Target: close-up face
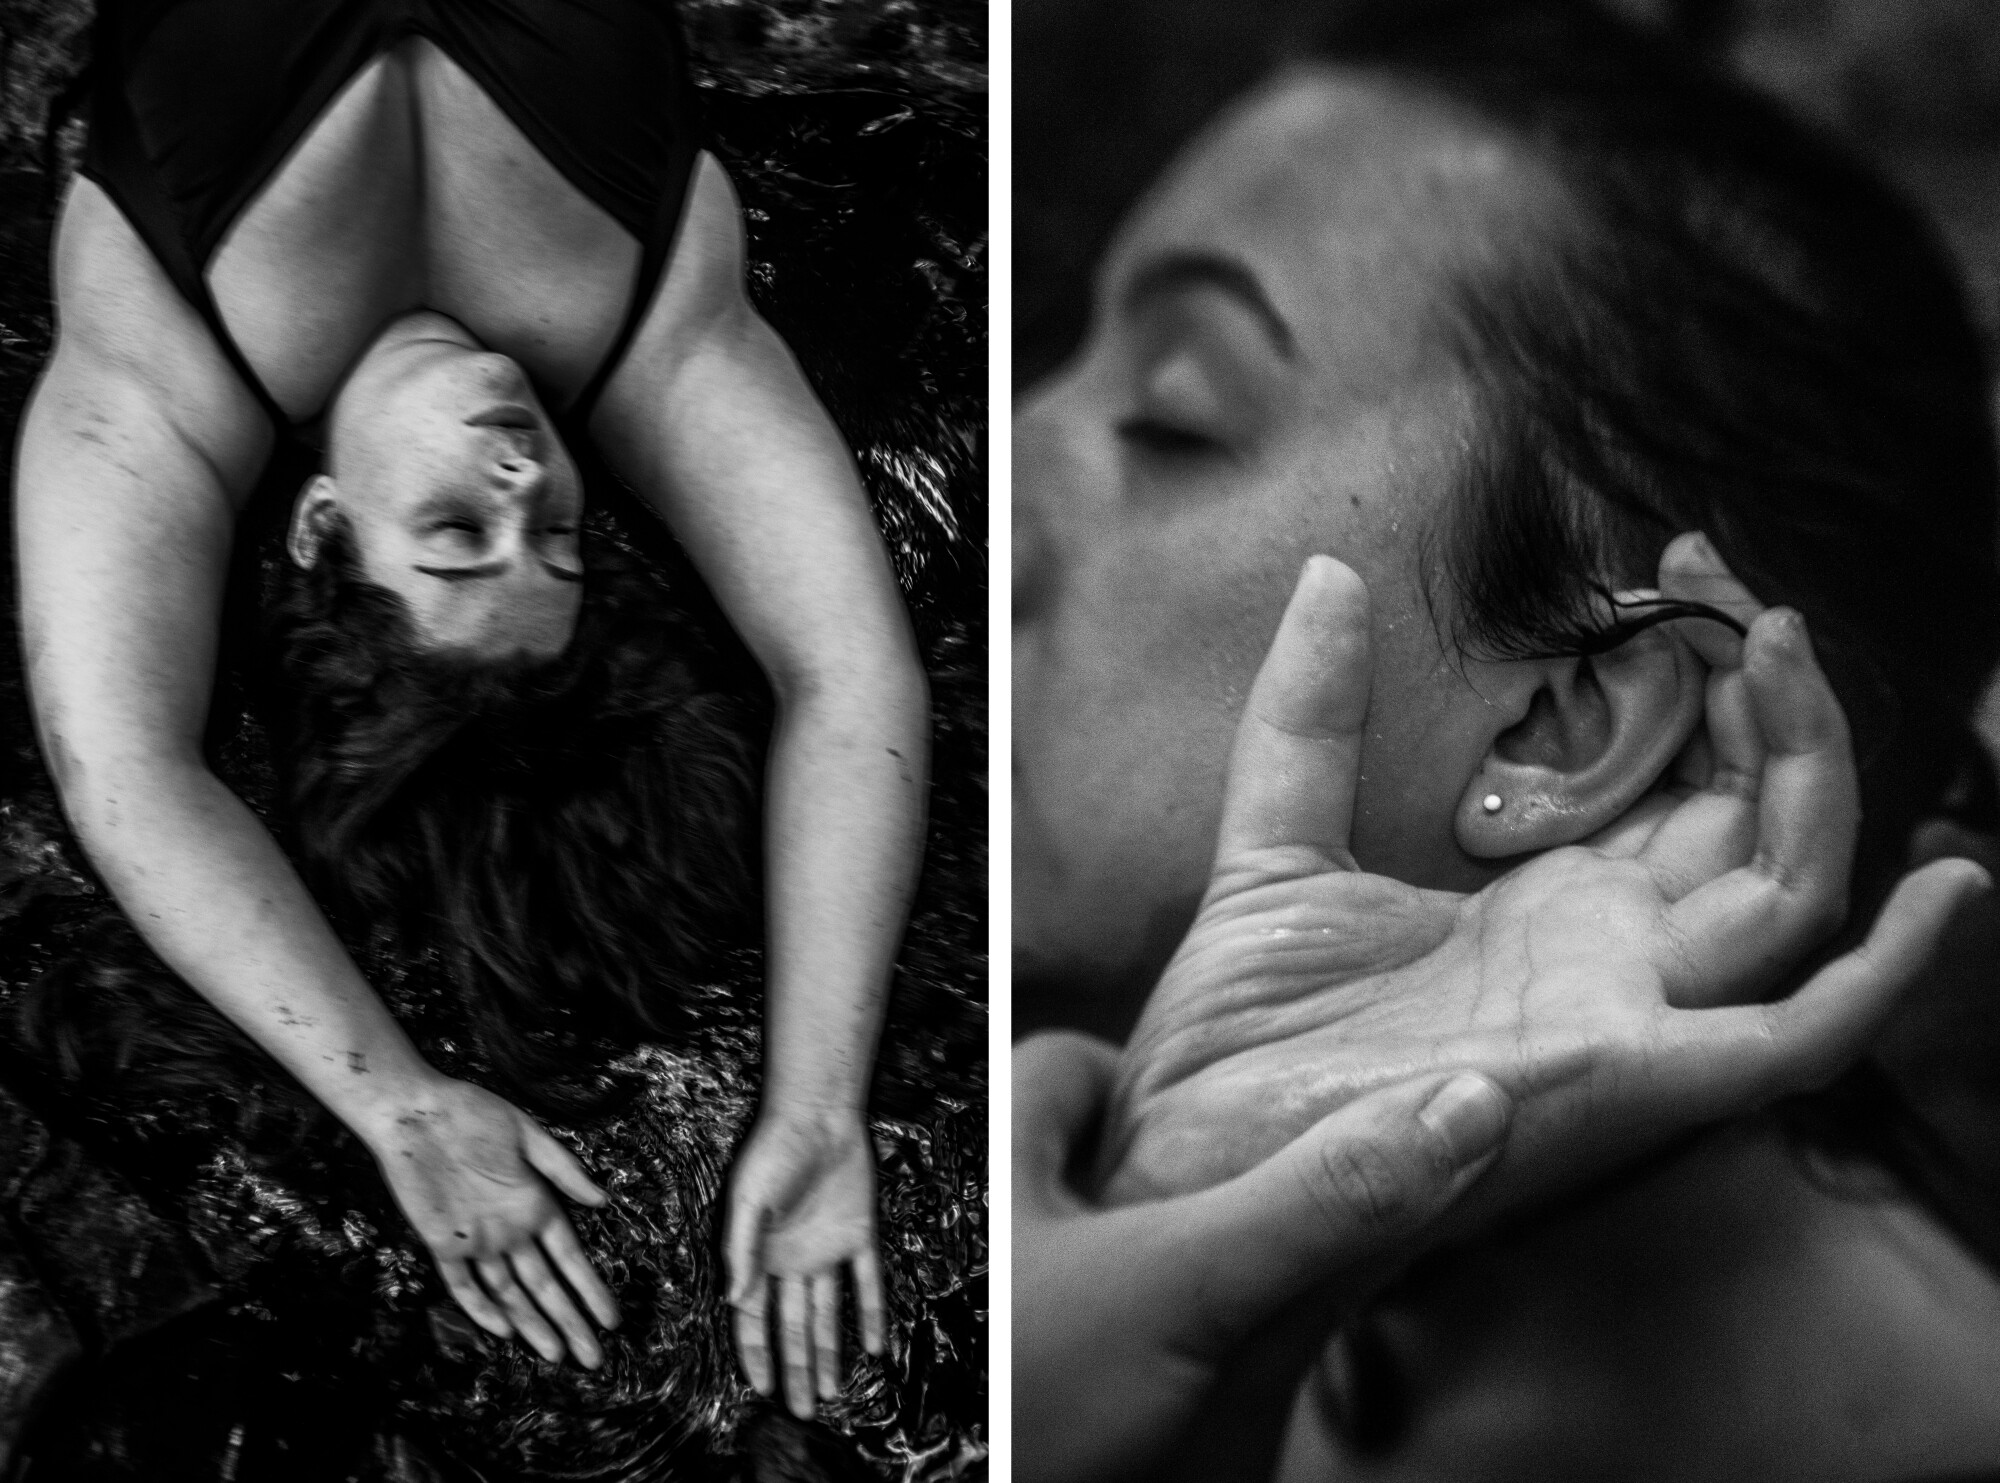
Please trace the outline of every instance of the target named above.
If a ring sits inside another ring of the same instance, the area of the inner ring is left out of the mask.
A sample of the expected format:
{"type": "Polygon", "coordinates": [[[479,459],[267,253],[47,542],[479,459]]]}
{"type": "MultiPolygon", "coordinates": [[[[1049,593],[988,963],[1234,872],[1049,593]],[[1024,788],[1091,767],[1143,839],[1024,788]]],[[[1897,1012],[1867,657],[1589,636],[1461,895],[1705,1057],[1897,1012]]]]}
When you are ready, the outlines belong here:
{"type": "Polygon", "coordinates": [[[347,380],[328,417],[328,473],[312,483],[301,503],[298,530],[337,511],[347,522],[364,578],[401,596],[424,646],[496,659],[520,655],[546,659],[562,651],[574,629],[583,591],[577,531],[582,509],[582,479],[520,366],[508,357],[483,350],[456,322],[423,312],[397,320],[372,344],[347,380]]]}
{"type": "Polygon", "coordinates": [[[1406,88],[1365,74],[1318,69],[1283,75],[1235,107],[1180,157],[1123,225],[1098,272],[1089,334],[1067,365],[1027,394],[1016,418],[1015,909],[1017,963],[1025,980],[1117,996],[1136,978],[1149,981],[1183,931],[1206,879],[1227,749],[1249,685],[1307,556],[1331,553],[1361,575],[1372,594],[1375,667],[1353,841],[1362,866],[1424,885],[1468,887],[1493,872],[1457,847],[1453,818],[1501,723],[1481,686],[1502,669],[1448,650],[1426,546],[1450,506],[1475,429],[1472,390],[1442,331],[1445,291],[1455,276],[1489,263],[1560,207],[1548,179],[1495,136],[1406,88]]]}

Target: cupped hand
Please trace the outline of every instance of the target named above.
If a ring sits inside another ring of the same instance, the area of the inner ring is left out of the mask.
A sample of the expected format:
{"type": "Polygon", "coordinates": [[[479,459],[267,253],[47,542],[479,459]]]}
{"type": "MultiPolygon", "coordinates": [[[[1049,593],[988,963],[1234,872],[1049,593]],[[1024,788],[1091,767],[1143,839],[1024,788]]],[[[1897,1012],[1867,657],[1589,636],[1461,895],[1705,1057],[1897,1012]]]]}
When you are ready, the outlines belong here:
{"type": "Polygon", "coordinates": [[[765,1112],[734,1162],[729,1186],[724,1243],[738,1350],[747,1376],[759,1392],[770,1396],[776,1389],[771,1343],[772,1289],[776,1289],[776,1326],[786,1401],[797,1416],[810,1418],[817,1400],[831,1400],[841,1389],[840,1323],[843,1267],[851,1272],[862,1343],[867,1353],[879,1355],[885,1346],[882,1284],[876,1240],[874,1149],[860,1110],[837,1108],[795,1113],[765,1112]]]}
{"type": "Polygon", "coordinates": [[[1795,612],[1761,610],[1700,537],[1681,537],[1662,562],[1662,596],[1707,600],[1749,623],[1745,640],[1707,620],[1674,625],[1709,665],[1704,734],[1684,755],[1677,780],[1594,841],[1537,855],[1473,895],[1422,890],[1358,870],[1347,847],[1369,680],[1367,590],[1351,570],[1324,556],[1309,563],[1250,696],[1232,755],[1214,870],[1202,908],[1128,1042],[1097,1170],[1105,1201],[1146,1200],[1212,1185],[1258,1163],[1329,1112],[1371,1088],[1447,1068],[1479,1069],[1507,1091],[1519,1109],[1505,1156],[1473,1201],[1483,1213],[1604,1170],[1686,1130],[1828,1080],[1846,1065],[1923,965],[1957,906],[1988,883],[1969,861],[1937,861],[1901,881],[1865,941],[1778,1000],[1758,1002],[1842,924],[1860,804],[1845,722],[1795,612]]]}
{"type": "Polygon", "coordinates": [[[1067,1482],[1154,1475],[1191,1427],[1213,1433],[1219,1423],[1203,1414],[1227,1369],[1259,1330],[1311,1293],[1350,1303],[1366,1295],[1354,1286],[1472,1185],[1492,1162],[1506,1133],[1510,1104],[1491,1082],[1472,1074],[1426,1076],[1351,1101],[1258,1166],[1215,1188],[1135,1208],[1103,1211],[1086,1203],[1066,1183],[1066,1173],[1108,1101],[1118,1052],[1108,1044],[1071,1033],[1025,1040],[1013,1053],[1012,1290],[1015,1472],[1018,1478],[1067,1482]]]}
{"type": "Polygon", "coordinates": [[[444,1080],[401,1105],[367,1140],[401,1209],[429,1249],[451,1294],[477,1324],[500,1339],[517,1335],[545,1359],[557,1363],[566,1353],[587,1368],[597,1368],[603,1357],[590,1320],[606,1329],[617,1326],[618,1310],[555,1197],[555,1190],[582,1204],[601,1207],[607,1199],[570,1152],[529,1116],[503,1099],[464,1081],[444,1080]]]}

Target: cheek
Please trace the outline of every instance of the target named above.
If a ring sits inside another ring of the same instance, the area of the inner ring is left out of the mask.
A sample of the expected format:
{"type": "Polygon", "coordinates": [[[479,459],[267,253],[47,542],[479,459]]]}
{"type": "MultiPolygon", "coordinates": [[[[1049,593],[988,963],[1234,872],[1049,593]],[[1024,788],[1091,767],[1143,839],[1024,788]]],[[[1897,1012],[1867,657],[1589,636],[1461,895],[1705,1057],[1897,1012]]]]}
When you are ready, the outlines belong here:
{"type": "Polygon", "coordinates": [[[1125,526],[1082,561],[1073,558],[1061,584],[1017,630],[1015,652],[1016,776],[1016,922],[1024,955],[1130,965],[1170,950],[1207,881],[1227,756],[1240,710],[1289,586],[1289,555],[1275,563],[1227,528],[1170,524],[1125,526]]]}
{"type": "Polygon", "coordinates": [[[1364,869],[1427,888],[1464,890],[1476,888],[1495,874],[1491,866],[1466,856],[1457,845],[1455,827],[1459,803],[1489,749],[1493,727],[1486,705],[1453,665],[1438,662],[1434,645],[1425,653],[1396,656],[1393,637],[1385,646],[1392,650],[1389,664],[1379,664],[1362,759],[1353,837],[1356,860],[1364,869]]]}

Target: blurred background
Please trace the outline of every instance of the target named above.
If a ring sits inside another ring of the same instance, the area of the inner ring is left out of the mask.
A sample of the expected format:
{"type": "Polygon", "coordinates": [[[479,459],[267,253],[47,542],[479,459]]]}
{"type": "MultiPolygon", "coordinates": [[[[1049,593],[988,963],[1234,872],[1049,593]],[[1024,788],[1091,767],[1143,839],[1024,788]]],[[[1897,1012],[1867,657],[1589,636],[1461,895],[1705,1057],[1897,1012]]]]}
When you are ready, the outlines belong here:
{"type": "MultiPolygon", "coordinates": [[[[1225,101],[1290,50],[1313,19],[1355,4],[1350,0],[1015,0],[1016,373],[1021,384],[1034,380],[1058,358],[1076,329],[1076,284],[1119,215],[1183,141],[1225,101]]],[[[1929,209],[1958,255],[1982,323],[2000,337],[2000,10],[1978,0],[1604,0],[1607,8],[1677,37],[1847,138],[1929,209]]],[[[1439,0],[1403,0],[1405,10],[1439,5],[1439,0]]]]}

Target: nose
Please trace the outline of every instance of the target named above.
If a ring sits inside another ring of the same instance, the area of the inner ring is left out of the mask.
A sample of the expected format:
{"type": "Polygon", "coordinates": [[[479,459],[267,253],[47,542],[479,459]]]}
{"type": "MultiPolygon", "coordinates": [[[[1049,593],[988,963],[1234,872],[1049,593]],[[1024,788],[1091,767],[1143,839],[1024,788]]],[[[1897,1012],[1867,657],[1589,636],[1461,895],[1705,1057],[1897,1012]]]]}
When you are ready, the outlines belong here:
{"type": "Polygon", "coordinates": [[[494,427],[489,430],[497,445],[494,451],[494,468],[503,487],[516,494],[531,494],[546,481],[548,475],[539,432],[532,428],[494,427]]]}

